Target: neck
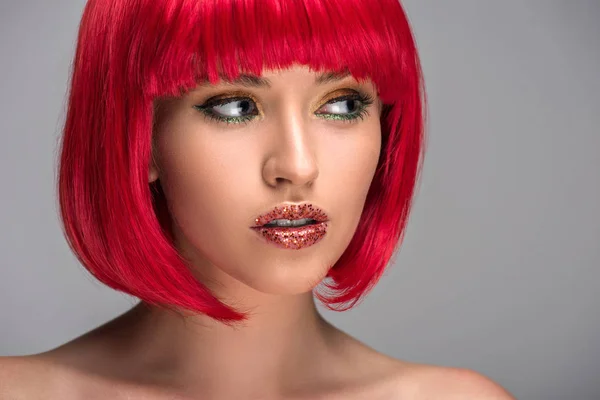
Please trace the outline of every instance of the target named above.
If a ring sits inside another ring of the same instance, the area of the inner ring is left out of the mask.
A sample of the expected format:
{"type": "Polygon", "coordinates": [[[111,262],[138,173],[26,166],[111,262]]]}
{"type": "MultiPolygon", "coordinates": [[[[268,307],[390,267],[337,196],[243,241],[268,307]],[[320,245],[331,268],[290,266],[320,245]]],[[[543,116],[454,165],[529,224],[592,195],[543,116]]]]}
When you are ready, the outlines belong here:
{"type": "Polygon", "coordinates": [[[169,371],[168,384],[195,393],[228,393],[232,396],[251,393],[266,395],[294,390],[294,382],[300,382],[305,379],[317,380],[326,371],[319,371],[318,365],[324,365],[325,358],[331,357],[331,338],[336,329],[323,319],[316,308],[312,292],[283,296],[266,296],[260,304],[254,307],[249,319],[242,324],[234,326],[224,325],[204,315],[181,314],[141,303],[128,313],[131,320],[127,324],[133,327],[126,346],[128,360],[137,360],[135,369],[145,376],[160,374],[160,370],[169,371]]]}

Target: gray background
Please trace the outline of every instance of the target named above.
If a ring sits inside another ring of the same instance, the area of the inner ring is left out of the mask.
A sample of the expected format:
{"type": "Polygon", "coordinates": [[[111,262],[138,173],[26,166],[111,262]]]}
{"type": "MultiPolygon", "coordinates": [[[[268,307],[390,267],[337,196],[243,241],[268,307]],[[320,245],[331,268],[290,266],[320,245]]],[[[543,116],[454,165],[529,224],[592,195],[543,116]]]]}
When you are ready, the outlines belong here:
{"type": "MultiPolygon", "coordinates": [[[[520,399],[600,399],[600,316],[597,308],[600,276],[600,157],[600,76],[600,1],[517,0],[503,1],[436,1],[412,0],[404,2],[420,47],[430,102],[429,145],[421,184],[402,250],[382,280],[361,305],[345,313],[323,312],[334,324],[379,350],[404,360],[472,368],[499,382],[520,399]]],[[[0,108],[2,189],[0,199],[0,355],[17,355],[39,352],[66,342],[128,309],[136,300],[99,285],[77,262],[64,241],[57,221],[54,181],[57,140],[64,117],[66,82],[84,0],[0,0],[0,108]]]]}

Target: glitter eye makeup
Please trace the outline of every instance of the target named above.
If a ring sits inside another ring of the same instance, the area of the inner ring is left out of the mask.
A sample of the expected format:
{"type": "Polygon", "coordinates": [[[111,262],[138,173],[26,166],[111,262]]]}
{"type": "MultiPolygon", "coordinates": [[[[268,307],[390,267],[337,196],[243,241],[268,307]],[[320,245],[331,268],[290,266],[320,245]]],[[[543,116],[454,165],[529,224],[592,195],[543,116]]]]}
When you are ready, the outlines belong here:
{"type": "Polygon", "coordinates": [[[344,108],[339,106],[331,107],[336,111],[331,113],[323,112],[316,113],[323,118],[328,119],[339,120],[345,122],[357,122],[359,117],[362,121],[365,115],[368,115],[368,106],[373,104],[373,98],[369,94],[355,91],[354,93],[336,97],[325,103],[324,106],[334,105],[340,103],[347,105],[350,104],[354,104],[349,113],[340,112],[340,108],[344,108]],[[360,103],[357,107],[356,102],[360,103]]]}
{"type": "MultiPolygon", "coordinates": [[[[246,124],[259,115],[257,103],[255,99],[251,96],[239,94],[235,96],[211,98],[201,105],[195,105],[194,108],[200,111],[207,119],[228,124],[246,124]],[[237,114],[241,113],[245,115],[231,115],[231,113],[237,114]]],[[[352,92],[344,95],[335,97],[327,101],[321,108],[327,107],[331,110],[327,112],[320,111],[315,113],[319,117],[325,119],[335,120],[347,123],[358,122],[359,117],[362,121],[365,115],[369,115],[368,108],[374,102],[372,95],[354,90],[352,92]]]]}
{"type": "Polygon", "coordinates": [[[228,97],[214,97],[208,100],[203,105],[196,105],[193,107],[202,112],[205,118],[228,124],[236,124],[247,123],[259,115],[255,99],[247,95],[238,94],[228,97]],[[250,114],[242,115],[226,115],[232,113],[246,113],[251,112],[250,114]]]}

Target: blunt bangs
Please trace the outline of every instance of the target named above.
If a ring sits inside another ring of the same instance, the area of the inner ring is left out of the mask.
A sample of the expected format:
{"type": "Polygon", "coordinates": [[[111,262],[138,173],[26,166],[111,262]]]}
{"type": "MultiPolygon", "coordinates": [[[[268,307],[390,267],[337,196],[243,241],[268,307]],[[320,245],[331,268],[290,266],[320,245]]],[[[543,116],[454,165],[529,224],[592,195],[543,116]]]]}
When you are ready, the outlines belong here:
{"type": "Polygon", "coordinates": [[[165,216],[166,206],[160,192],[148,185],[148,170],[151,160],[154,101],[159,97],[179,96],[203,82],[218,83],[220,79],[234,80],[241,74],[262,75],[263,70],[285,69],[295,64],[306,65],[315,71],[348,72],[357,80],[372,79],[384,106],[381,119],[382,135],[382,152],[357,231],[348,247],[314,294],[330,309],[341,311],[352,307],[374,286],[401,244],[424,154],[425,94],[423,78],[414,39],[405,13],[398,0],[122,0],[88,0],[82,17],[72,73],[66,122],[63,133],[58,176],[60,211],[66,239],[81,263],[100,281],[117,290],[133,295],[150,304],[181,308],[203,313],[227,324],[248,318],[245,311],[236,310],[223,299],[218,299],[192,275],[186,262],[177,251],[160,215],[165,216]]]}
{"type": "Polygon", "coordinates": [[[220,79],[233,80],[242,72],[260,76],[264,69],[282,69],[295,64],[309,65],[313,70],[343,71],[348,70],[356,79],[371,78],[379,90],[379,94],[384,103],[391,103],[399,98],[409,85],[414,83],[410,76],[415,74],[414,47],[409,27],[398,29],[405,17],[398,0],[347,0],[343,2],[306,0],[247,0],[149,1],[137,1],[138,7],[125,13],[124,22],[113,34],[115,41],[133,35],[132,42],[122,50],[130,51],[126,71],[135,90],[141,90],[151,98],[167,95],[176,96],[204,81],[216,84],[220,79]]]}

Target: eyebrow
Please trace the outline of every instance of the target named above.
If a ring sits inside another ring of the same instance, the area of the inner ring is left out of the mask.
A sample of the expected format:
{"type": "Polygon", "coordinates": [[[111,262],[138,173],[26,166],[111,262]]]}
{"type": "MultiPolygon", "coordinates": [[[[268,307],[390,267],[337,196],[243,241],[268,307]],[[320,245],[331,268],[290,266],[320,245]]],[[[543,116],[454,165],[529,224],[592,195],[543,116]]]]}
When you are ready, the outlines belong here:
{"type": "MultiPolygon", "coordinates": [[[[222,80],[227,83],[241,85],[241,86],[257,88],[271,87],[271,82],[269,79],[249,74],[240,74],[238,78],[231,80],[221,77],[222,80]]],[[[351,74],[348,70],[343,72],[326,72],[319,75],[315,78],[315,85],[322,85],[342,80],[351,74]]],[[[204,82],[201,86],[208,86],[208,82],[204,82]]]]}

